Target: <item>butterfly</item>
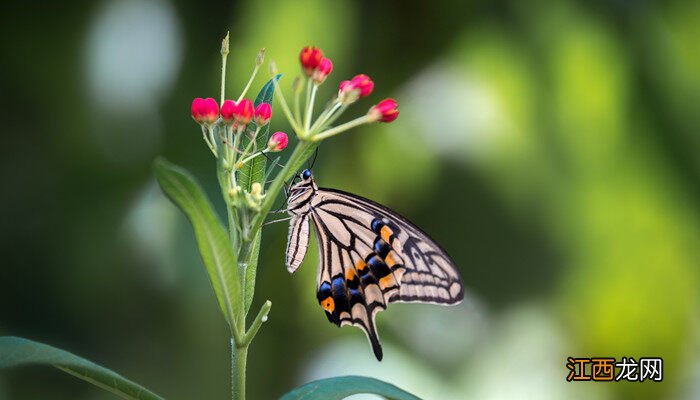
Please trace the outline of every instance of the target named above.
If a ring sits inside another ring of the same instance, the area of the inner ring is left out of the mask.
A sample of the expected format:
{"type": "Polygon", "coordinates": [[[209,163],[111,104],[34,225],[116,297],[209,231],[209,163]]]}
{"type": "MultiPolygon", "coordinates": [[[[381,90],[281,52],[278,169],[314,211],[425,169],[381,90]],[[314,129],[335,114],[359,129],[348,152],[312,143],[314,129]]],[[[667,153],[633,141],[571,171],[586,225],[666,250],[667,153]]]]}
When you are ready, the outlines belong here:
{"type": "Polygon", "coordinates": [[[310,222],[313,223],[319,251],[319,263],[317,275],[317,298],[329,321],[339,326],[351,325],[361,328],[368,338],[376,358],[381,361],[383,354],[375,323],[375,316],[393,302],[414,302],[447,305],[457,304],[465,297],[462,279],[452,258],[422,230],[393,211],[368,199],[338,190],[319,188],[313,179],[311,171],[307,169],[300,174],[300,180],[289,188],[287,213],[291,216],[286,255],[286,267],[290,273],[295,272],[303,261],[309,245],[310,222]]]}

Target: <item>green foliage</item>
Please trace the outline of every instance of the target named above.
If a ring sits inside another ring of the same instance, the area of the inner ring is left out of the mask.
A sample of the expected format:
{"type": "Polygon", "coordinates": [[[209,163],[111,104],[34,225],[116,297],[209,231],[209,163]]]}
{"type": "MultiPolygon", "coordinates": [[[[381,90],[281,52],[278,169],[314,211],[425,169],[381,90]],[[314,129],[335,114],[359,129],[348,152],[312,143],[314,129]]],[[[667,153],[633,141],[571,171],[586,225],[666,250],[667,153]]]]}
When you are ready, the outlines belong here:
{"type": "Polygon", "coordinates": [[[419,398],[391,384],[372,378],[357,376],[346,376],[325,379],[314,381],[299,387],[284,395],[280,400],[339,400],[357,394],[376,394],[390,400],[420,400],[419,398]]]}
{"type": "Polygon", "coordinates": [[[41,365],[52,366],[125,399],[144,400],[158,400],[163,398],[135,383],[108,369],[63,350],[41,343],[17,337],[0,337],[0,368],[7,368],[28,365],[41,365]]]}
{"type": "Polygon", "coordinates": [[[237,259],[228,238],[226,231],[217,217],[202,190],[193,177],[186,171],[162,159],[157,159],[154,165],[154,169],[157,180],[163,191],[182,211],[186,215],[193,227],[201,256],[207,270],[219,304],[226,319],[232,326],[232,320],[235,316],[233,309],[236,300],[240,295],[240,286],[237,267],[237,259]]]}

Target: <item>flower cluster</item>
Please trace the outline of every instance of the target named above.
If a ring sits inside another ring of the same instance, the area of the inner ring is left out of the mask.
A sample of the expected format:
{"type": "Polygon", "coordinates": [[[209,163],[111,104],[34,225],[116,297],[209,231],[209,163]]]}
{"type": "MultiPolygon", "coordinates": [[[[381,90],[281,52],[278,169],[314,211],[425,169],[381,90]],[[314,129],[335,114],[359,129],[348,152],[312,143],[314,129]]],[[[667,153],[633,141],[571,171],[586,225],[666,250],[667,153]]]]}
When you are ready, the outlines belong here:
{"type": "MultiPolygon", "coordinates": [[[[214,98],[194,98],[191,108],[192,118],[201,126],[203,138],[216,158],[220,160],[221,177],[227,177],[222,182],[224,193],[228,193],[232,200],[232,205],[244,204],[248,210],[260,210],[264,188],[258,181],[254,192],[251,185],[247,191],[237,185],[237,173],[258,156],[283,150],[289,145],[289,137],[283,132],[276,132],[270,136],[264,149],[258,149],[259,135],[267,135],[273,107],[265,101],[255,105],[250,99],[245,97],[264,58],[264,49],[256,57],[255,68],[249,81],[237,100],[225,99],[224,92],[226,58],[228,54],[228,38],[222,42],[222,75],[221,108],[214,98]]],[[[301,143],[310,146],[317,142],[363,124],[378,122],[393,122],[399,115],[397,102],[393,99],[384,99],[369,109],[365,115],[335,126],[336,121],[349,106],[372,94],[375,84],[369,76],[361,73],[339,83],[337,94],[314,119],[314,103],[319,86],[326,82],[333,70],[333,63],[318,47],[308,46],[301,50],[299,57],[302,74],[294,82],[294,95],[293,112],[289,107],[279,86],[277,72],[273,61],[270,65],[273,76],[271,80],[283,111],[301,143]]]]}
{"type": "MultiPolygon", "coordinates": [[[[332,126],[343,113],[348,106],[371,94],[374,88],[374,83],[370,77],[364,74],[359,74],[348,80],[344,80],[340,82],[337,95],[318,116],[315,121],[312,121],[314,112],[314,100],[319,86],[324,83],[333,69],[333,63],[329,58],[325,57],[323,51],[317,47],[307,46],[302,49],[299,55],[299,59],[303,75],[294,82],[294,96],[293,111],[288,105],[280,91],[280,101],[283,111],[300,139],[315,142],[335,135],[358,125],[375,122],[390,122],[396,119],[399,113],[397,102],[392,99],[386,99],[371,107],[367,114],[361,117],[337,126],[332,126]],[[303,79],[306,79],[306,92],[304,97],[305,103],[302,112],[301,98],[303,79]]],[[[275,76],[277,72],[273,62],[271,66],[271,71],[275,76]]]]}
{"type": "MultiPolygon", "coordinates": [[[[251,138],[252,141],[261,128],[267,125],[271,119],[272,111],[271,105],[267,103],[261,103],[254,108],[252,101],[246,98],[237,102],[233,100],[225,100],[220,109],[215,99],[211,98],[195,98],[192,103],[191,111],[194,120],[207,130],[212,130],[218,121],[224,126],[229,126],[238,134],[245,131],[251,121],[256,125],[255,135],[251,138]]],[[[279,134],[275,140],[270,139],[267,150],[273,152],[282,151],[286,146],[288,142],[279,140],[280,135],[287,135],[283,132],[276,132],[279,134]]],[[[214,140],[205,135],[205,139],[211,146],[215,148],[214,140]]]]}

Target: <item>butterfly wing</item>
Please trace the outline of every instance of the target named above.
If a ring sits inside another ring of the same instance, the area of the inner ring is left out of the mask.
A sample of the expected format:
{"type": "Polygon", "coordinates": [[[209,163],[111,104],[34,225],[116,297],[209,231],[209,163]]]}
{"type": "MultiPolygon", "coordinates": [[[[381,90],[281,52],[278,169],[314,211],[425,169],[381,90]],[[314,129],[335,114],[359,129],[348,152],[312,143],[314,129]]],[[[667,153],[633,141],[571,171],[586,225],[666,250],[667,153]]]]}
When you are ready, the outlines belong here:
{"type": "Polygon", "coordinates": [[[307,214],[293,216],[290,222],[286,253],[286,264],[287,270],[291,273],[295,272],[302,262],[308,249],[309,237],[309,216],[307,214]]]}
{"type": "Polygon", "coordinates": [[[375,325],[376,314],[386,309],[388,304],[394,302],[422,302],[442,304],[456,304],[463,299],[463,287],[461,278],[454,262],[444,250],[420,229],[396,213],[367,199],[344,192],[328,189],[319,189],[315,196],[309,213],[314,224],[320,255],[317,292],[319,303],[324,309],[329,320],[339,326],[350,325],[359,327],[366,333],[376,357],[381,361],[382,351],[375,325]]]}

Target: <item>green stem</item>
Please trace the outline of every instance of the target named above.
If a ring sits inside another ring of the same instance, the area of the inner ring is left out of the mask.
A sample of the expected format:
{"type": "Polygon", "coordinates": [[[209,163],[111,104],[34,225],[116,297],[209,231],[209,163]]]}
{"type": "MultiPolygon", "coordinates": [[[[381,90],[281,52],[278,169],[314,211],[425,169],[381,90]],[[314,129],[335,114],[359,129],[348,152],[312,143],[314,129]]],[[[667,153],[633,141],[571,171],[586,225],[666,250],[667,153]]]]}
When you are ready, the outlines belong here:
{"type": "Polygon", "coordinates": [[[251,325],[248,331],[244,336],[242,340],[244,346],[248,346],[251,342],[257,333],[262,324],[267,318],[267,316],[271,308],[271,303],[269,300],[264,303],[255,319],[251,325]]]}
{"type": "Polygon", "coordinates": [[[231,340],[231,360],[232,382],[232,400],[245,400],[246,392],[246,369],[248,346],[237,346],[232,338],[231,340]]]}
{"type": "Polygon", "coordinates": [[[290,124],[298,135],[301,131],[301,127],[297,123],[292,114],[285,99],[282,91],[280,90],[278,80],[273,78],[273,80],[275,87],[275,94],[276,94],[275,98],[277,98],[284,114],[290,124]]]}
{"type": "MultiPolygon", "coordinates": [[[[318,85],[312,83],[312,80],[309,80],[309,84],[311,88],[310,97],[307,101],[307,108],[305,117],[305,121],[304,128],[308,134],[309,130],[313,113],[313,109],[315,100],[315,96],[318,88],[318,85]]],[[[307,95],[309,93],[307,90],[307,95]]]]}
{"type": "Polygon", "coordinates": [[[252,74],[247,84],[240,95],[237,101],[237,103],[241,101],[251,86],[253,81],[256,76],[259,69],[259,65],[256,65],[252,74]]]}
{"type": "Polygon", "coordinates": [[[369,116],[365,115],[333,128],[325,131],[313,136],[311,140],[315,142],[328,138],[342,132],[357,126],[370,122],[369,116]]]}

